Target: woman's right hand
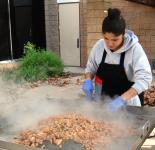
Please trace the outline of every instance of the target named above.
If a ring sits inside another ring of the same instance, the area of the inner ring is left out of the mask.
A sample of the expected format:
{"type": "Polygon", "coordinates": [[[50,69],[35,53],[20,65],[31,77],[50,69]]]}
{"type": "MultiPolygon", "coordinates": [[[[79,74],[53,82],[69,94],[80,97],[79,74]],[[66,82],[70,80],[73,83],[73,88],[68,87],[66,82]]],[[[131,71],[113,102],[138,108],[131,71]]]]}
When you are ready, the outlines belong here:
{"type": "Polygon", "coordinates": [[[93,97],[93,92],[94,88],[93,85],[93,81],[89,79],[88,79],[84,81],[82,88],[84,92],[89,99],[92,99],[93,97]]]}
{"type": "Polygon", "coordinates": [[[117,97],[110,102],[107,106],[107,110],[110,112],[116,112],[122,107],[126,105],[126,101],[120,96],[118,97],[117,97]]]}

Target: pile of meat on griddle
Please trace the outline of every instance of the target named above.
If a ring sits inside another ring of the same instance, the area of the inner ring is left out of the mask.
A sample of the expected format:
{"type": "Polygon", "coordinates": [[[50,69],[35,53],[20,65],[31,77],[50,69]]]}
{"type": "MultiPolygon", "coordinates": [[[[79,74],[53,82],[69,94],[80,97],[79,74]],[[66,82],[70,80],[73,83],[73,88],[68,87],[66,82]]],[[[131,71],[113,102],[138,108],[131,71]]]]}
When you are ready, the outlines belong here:
{"type": "Polygon", "coordinates": [[[155,106],[155,85],[153,85],[145,92],[144,97],[146,106],[147,105],[151,106],[155,106]]]}
{"type": "Polygon", "coordinates": [[[66,113],[68,114],[61,115],[54,117],[50,117],[46,119],[40,121],[37,126],[33,129],[22,131],[19,136],[18,136],[14,139],[14,143],[18,144],[22,144],[34,147],[41,147],[43,143],[43,141],[48,140],[51,144],[55,144],[61,147],[65,141],[70,139],[73,140],[78,143],[82,144],[83,147],[87,150],[92,150],[97,148],[95,147],[104,147],[112,141],[117,141],[118,139],[138,134],[136,130],[136,129],[117,123],[108,122],[104,121],[96,121],[93,119],[82,115],[77,113],[66,113]]]}

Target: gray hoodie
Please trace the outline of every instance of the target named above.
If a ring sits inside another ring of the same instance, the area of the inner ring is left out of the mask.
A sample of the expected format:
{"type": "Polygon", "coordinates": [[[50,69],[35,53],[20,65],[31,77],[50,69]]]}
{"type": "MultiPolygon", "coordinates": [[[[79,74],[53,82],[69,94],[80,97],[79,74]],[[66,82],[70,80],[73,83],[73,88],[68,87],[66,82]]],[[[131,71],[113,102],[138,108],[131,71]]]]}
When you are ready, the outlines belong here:
{"type": "MultiPolygon", "coordinates": [[[[143,91],[147,90],[150,85],[152,81],[152,77],[151,68],[149,62],[145,53],[141,45],[139,44],[137,36],[131,31],[127,30],[124,37],[124,43],[122,47],[118,50],[114,52],[111,52],[111,50],[107,48],[106,43],[105,45],[104,39],[101,39],[97,41],[92,50],[88,59],[87,65],[85,70],[85,74],[89,72],[95,75],[99,66],[99,65],[101,62],[104,50],[106,50],[107,54],[106,57],[105,62],[111,64],[119,64],[120,60],[121,53],[125,51],[126,51],[125,55],[124,64],[125,71],[128,78],[128,80],[133,81],[134,83],[132,87],[140,94],[143,91]]],[[[139,106],[139,104],[131,104],[139,106]]]]}

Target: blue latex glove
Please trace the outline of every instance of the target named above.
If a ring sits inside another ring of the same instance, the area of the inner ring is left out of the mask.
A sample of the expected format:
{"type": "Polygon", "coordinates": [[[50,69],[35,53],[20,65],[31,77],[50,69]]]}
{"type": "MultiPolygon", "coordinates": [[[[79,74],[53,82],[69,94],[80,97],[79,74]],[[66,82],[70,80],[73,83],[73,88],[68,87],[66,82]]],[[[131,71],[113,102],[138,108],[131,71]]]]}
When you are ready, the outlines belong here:
{"type": "Polygon", "coordinates": [[[94,89],[92,80],[85,80],[83,84],[83,87],[82,88],[87,97],[87,98],[92,100],[93,98],[92,94],[93,96],[93,91],[94,89]]]}
{"type": "Polygon", "coordinates": [[[116,98],[110,102],[107,106],[107,110],[111,112],[117,112],[121,107],[126,105],[125,99],[124,101],[123,98],[120,96],[116,98]]]}

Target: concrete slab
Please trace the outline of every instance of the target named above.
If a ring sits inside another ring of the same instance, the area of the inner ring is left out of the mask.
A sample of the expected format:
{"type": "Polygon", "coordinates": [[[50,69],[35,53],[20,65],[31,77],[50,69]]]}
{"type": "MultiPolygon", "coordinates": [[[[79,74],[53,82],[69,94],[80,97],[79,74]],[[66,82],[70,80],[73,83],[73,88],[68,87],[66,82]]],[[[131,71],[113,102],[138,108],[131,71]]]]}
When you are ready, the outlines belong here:
{"type": "Polygon", "coordinates": [[[85,70],[85,68],[79,67],[65,67],[64,70],[66,72],[68,72],[80,74],[84,74],[85,70]]]}
{"type": "Polygon", "coordinates": [[[155,128],[150,135],[150,138],[146,139],[146,140],[143,145],[141,149],[142,150],[155,150],[155,128]]]}

